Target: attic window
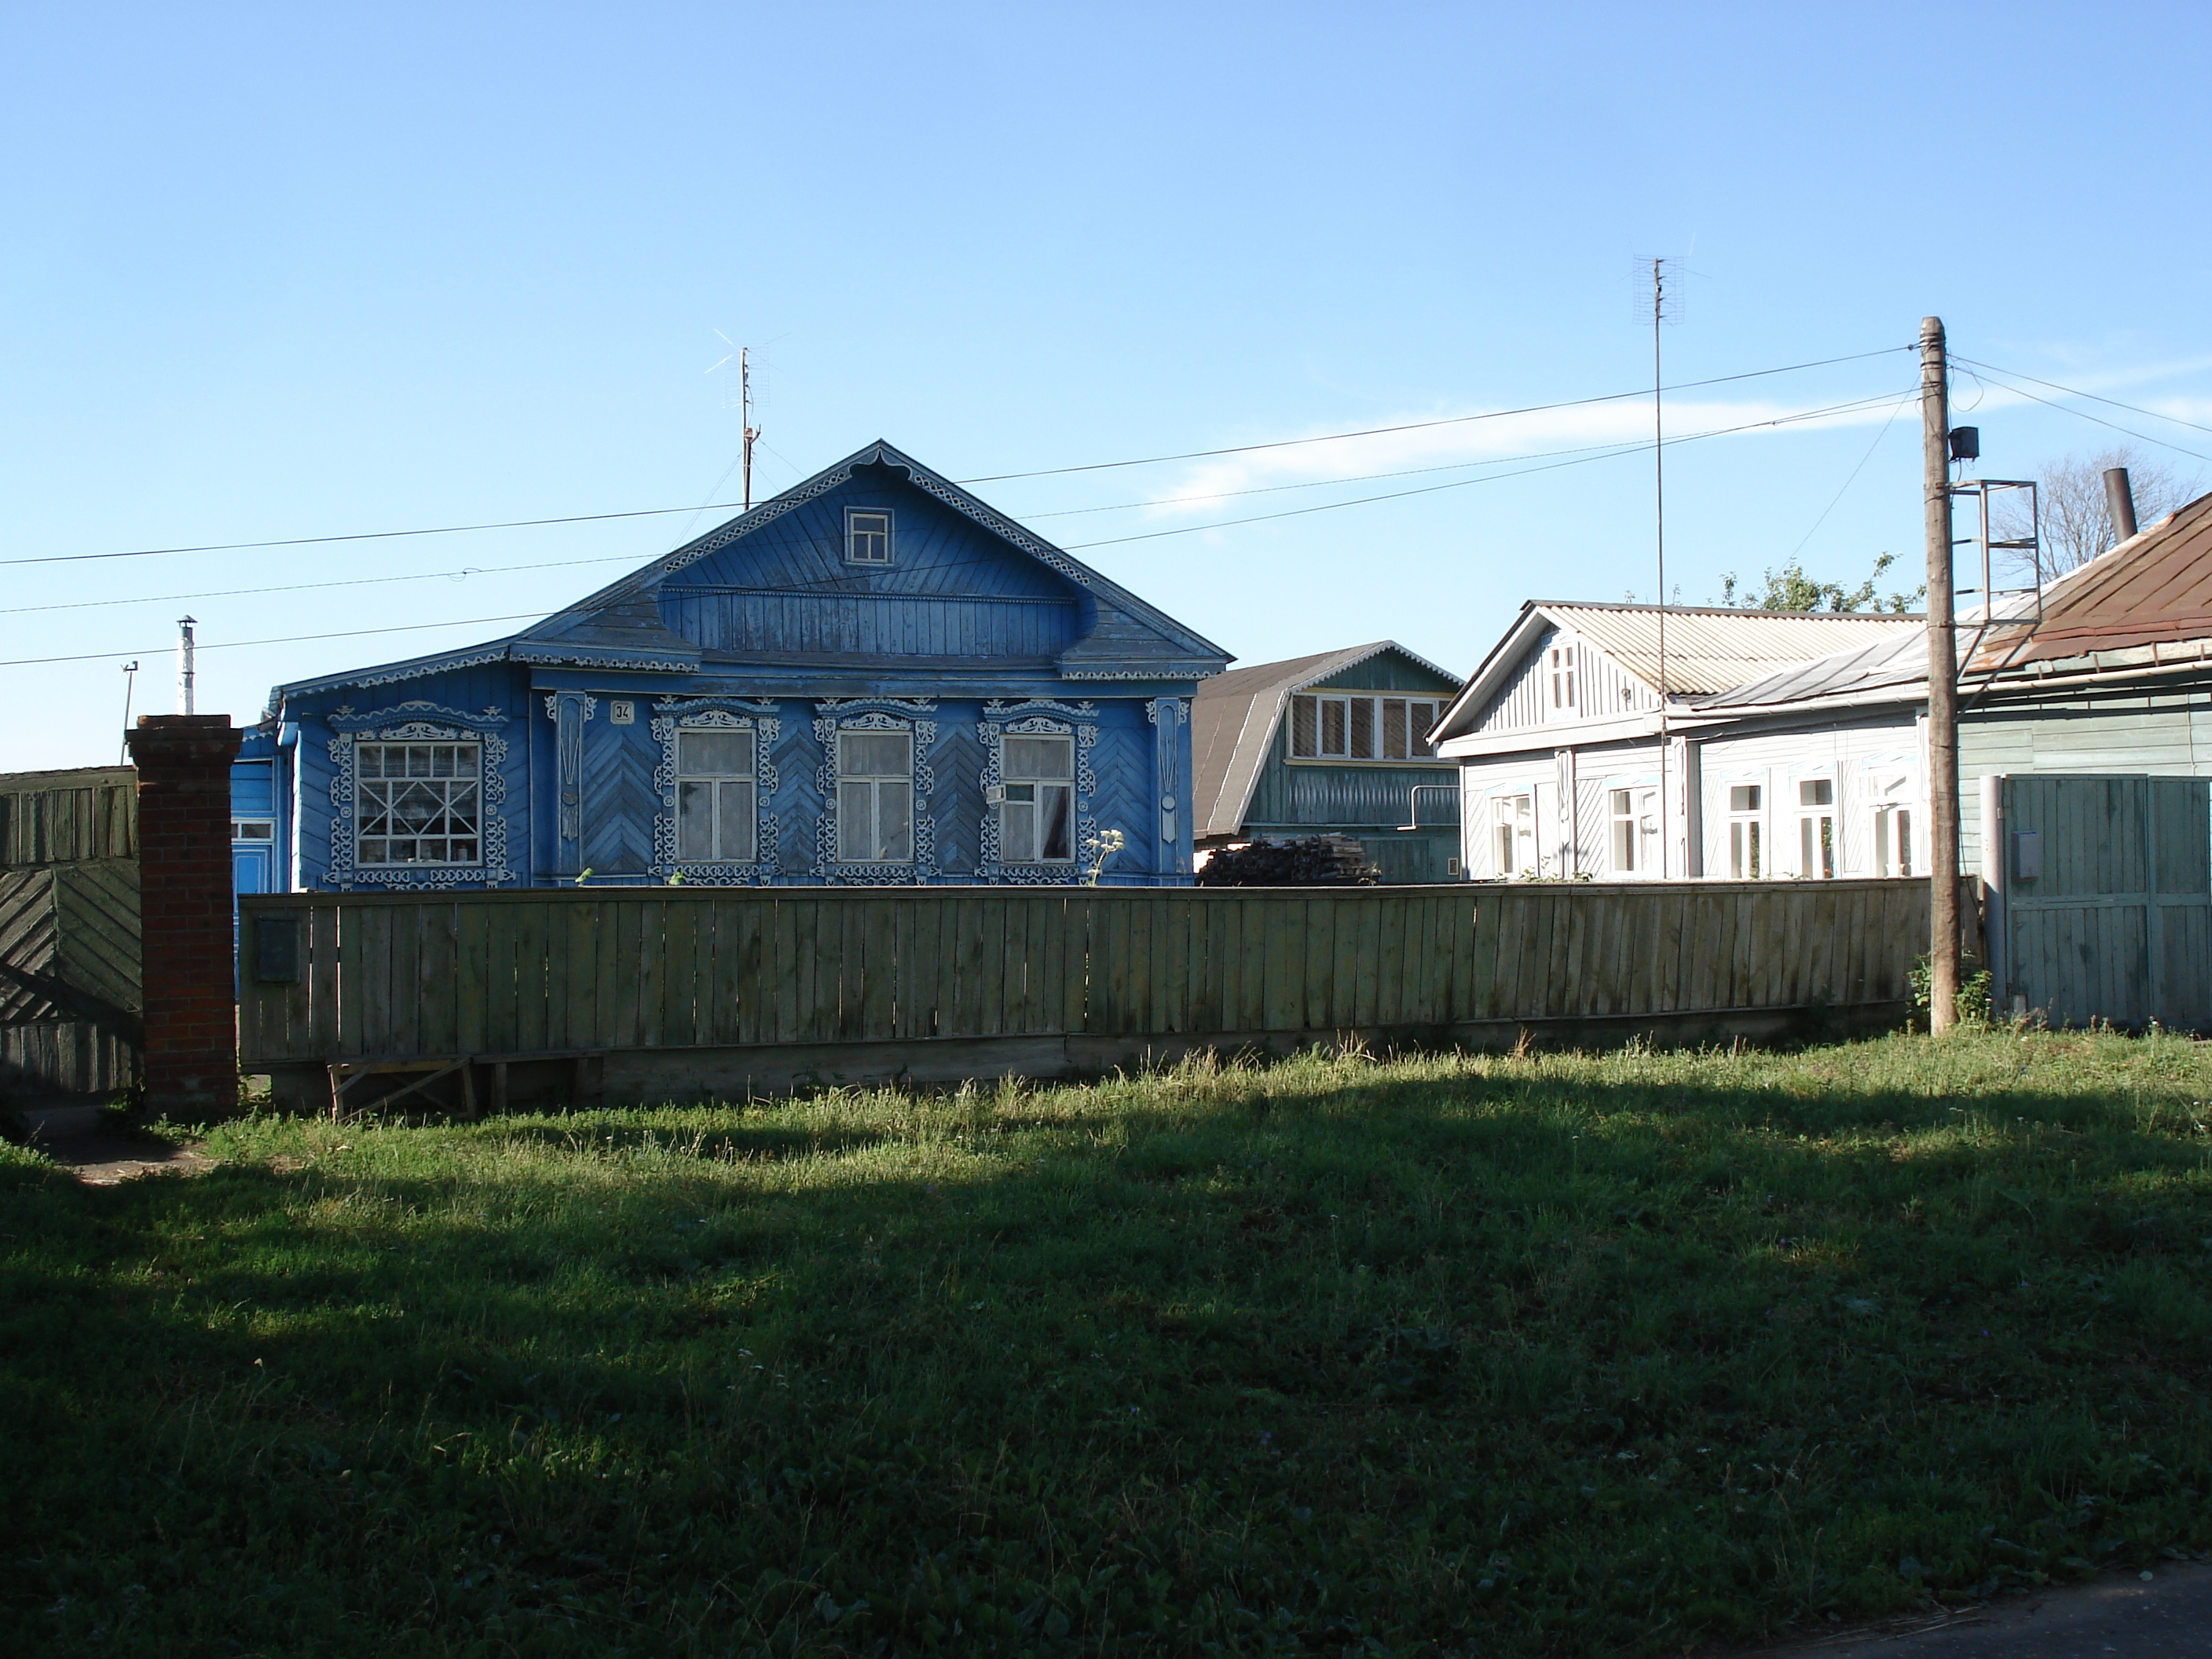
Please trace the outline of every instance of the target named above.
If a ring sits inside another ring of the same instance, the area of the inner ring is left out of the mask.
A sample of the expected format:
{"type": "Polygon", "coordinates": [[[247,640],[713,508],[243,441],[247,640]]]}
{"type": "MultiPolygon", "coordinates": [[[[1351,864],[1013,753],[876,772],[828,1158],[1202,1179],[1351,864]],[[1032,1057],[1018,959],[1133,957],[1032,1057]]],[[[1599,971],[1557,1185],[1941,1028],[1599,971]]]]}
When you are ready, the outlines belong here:
{"type": "Polygon", "coordinates": [[[860,565],[889,566],[892,562],[893,514],[888,510],[848,508],[845,516],[846,537],[846,562],[860,565]]]}
{"type": "Polygon", "coordinates": [[[1577,708],[1576,664],[1576,647],[1571,644],[1551,647],[1548,653],[1550,684],[1550,707],[1554,710],[1571,712],[1577,708]]]}
{"type": "Polygon", "coordinates": [[[1293,758],[1337,758],[1359,760],[1433,759],[1435,754],[1426,738],[1439,716],[1440,704],[1435,700],[1354,696],[1297,696],[1292,698],[1290,750],[1293,758]]]}

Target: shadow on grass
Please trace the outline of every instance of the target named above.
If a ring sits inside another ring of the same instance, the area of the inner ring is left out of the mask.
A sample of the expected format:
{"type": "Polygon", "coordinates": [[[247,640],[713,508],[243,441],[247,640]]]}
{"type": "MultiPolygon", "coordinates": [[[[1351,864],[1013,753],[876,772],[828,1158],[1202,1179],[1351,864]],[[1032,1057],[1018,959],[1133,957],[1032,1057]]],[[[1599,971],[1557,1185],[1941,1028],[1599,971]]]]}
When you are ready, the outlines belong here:
{"type": "Polygon", "coordinates": [[[1840,1050],[1832,1079],[1794,1061],[1761,1081],[1680,1064],[1647,1082],[1594,1061],[1438,1075],[1347,1063],[951,1098],[842,1096],[767,1111],[599,1112],[454,1129],[264,1125],[212,1176],[93,1193],[32,1181],[5,1194],[9,1614],[55,1645],[126,1652],[1316,1651],[1678,1652],[1690,1641],[2075,1573],[2185,1540],[2212,1490],[2204,1155],[2193,1130],[2145,1128],[2139,1091],[1985,1087],[1966,1097],[1870,1085],[1840,1050]]]}

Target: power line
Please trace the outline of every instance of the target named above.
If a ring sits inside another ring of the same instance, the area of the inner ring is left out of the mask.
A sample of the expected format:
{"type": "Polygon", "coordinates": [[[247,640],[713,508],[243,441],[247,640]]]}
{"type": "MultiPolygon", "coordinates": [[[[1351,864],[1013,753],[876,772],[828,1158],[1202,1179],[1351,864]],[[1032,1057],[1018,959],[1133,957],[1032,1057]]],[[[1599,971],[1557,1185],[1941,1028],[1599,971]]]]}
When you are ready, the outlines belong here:
{"type": "MultiPolygon", "coordinates": [[[[1458,489],[1650,450],[1651,444],[1614,449],[1610,455],[1589,456],[1470,479],[1235,520],[1066,545],[1067,551],[1150,539],[1303,515],[1458,489]]],[[[1877,407],[1894,400],[1895,393],[1792,415],[1668,440],[1671,447],[1691,441],[1817,418],[1866,407],[1877,407]]]]}
{"type": "MultiPolygon", "coordinates": [[[[514,620],[535,620],[546,613],[533,611],[502,616],[341,631],[314,635],[211,644],[195,642],[198,652],[310,641],[444,628],[470,626],[514,620]]],[[[0,662],[1,667],[111,659],[116,657],[152,654],[169,647],[166,646],[133,651],[111,651],[0,662]]]]}
{"type": "MultiPolygon", "coordinates": [[[[958,480],[963,485],[1068,474],[1201,459],[1486,421],[1650,396],[1654,388],[1640,387],[1633,391],[1484,413],[1288,440],[1106,463],[1091,464],[958,480]]],[[[1914,349],[1905,346],[1681,383],[1661,390],[1680,391],[1867,359],[1914,349]]]]}
{"type": "MultiPolygon", "coordinates": [[[[501,567],[466,567],[459,570],[314,583],[271,585],[259,587],[117,599],[66,602],[56,605],[0,610],[0,616],[145,603],[166,603],[220,597],[235,597],[462,577],[472,574],[507,574],[615,562],[636,563],[634,555],[618,555],[584,560],[535,562],[501,567]]],[[[1502,466],[1561,456],[1576,458],[1555,463],[1556,466],[1573,465],[1646,451],[1651,446],[1638,440],[1620,443],[1591,446],[1346,478],[1318,480],[1304,483],[1182,499],[1188,501],[1214,500],[1284,489],[1318,487],[1468,468],[1502,466]]],[[[1550,466],[1528,468],[1417,489],[1322,504],[1290,513],[1172,529],[1140,536],[1068,544],[1067,550],[1152,538],[1364,504],[1491,482],[1556,468],[1550,466]]],[[[1888,401],[1887,395],[1692,434],[1672,441],[1683,442],[1821,417],[1888,401]]],[[[744,588],[727,591],[753,592],[865,592],[870,590],[821,584],[794,584],[775,588],[744,588]]],[[[957,560],[932,569],[950,569],[982,562],[957,560]]],[[[1127,507],[1174,506],[1176,501],[1128,502],[1127,507]]],[[[1121,510],[1118,508],[1094,508],[1078,511],[1121,510]]]]}
{"type": "Polygon", "coordinates": [[[467,567],[454,570],[311,583],[278,585],[235,590],[218,590],[191,593],[70,602],[54,605],[0,609],[0,616],[29,614],[82,608],[102,608],[127,605],[189,601],[220,597],[253,596],[357,586],[461,578],[478,574],[507,574],[617,562],[636,564],[635,556],[626,554],[579,560],[530,563],[498,567],[467,567]]]}
{"type": "Polygon", "coordinates": [[[1954,361],[1996,374],[2008,375],[2073,396],[2088,399],[2188,428],[2193,430],[2212,434],[2212,427],[2208,427],[2156,410],[2124,403],[2096,394],[2063,386],[2015,371],[1954,355],[1954,361]]]}
{"type": "MultiPolygon", "coordinates": [[[[381,532],[292,538],[232,544],[200,544],[67,556],[48,556],[0,560],[0,567],[144,557],[216,551],[246,550],[588,523],[743,507],[743,503],[708,504],[381,532]]],[[[968,485],[1211,458],[1543,413],[1649,395],[1648,387],[1633,391],[1462,416],[1168,455],[956,480],[968,485]]],[[[1913,348],[1893,348],[1682,383],[1667,390],[1687,390],[1863,360],[1913,348]]]]}
{"type": "MultiPolygon", "coordinates": [[[[1996,379],[1996,383],[2001,388],[2028,399],[2148,443],[2205,461],[2212,461],[2212,457],[2118,424],[2100,417],[2039,396],[2020,386],[2007,385],[2003,379],[1996,379]]],[[[1980,374],[1989,374],[1993,378],[2011,373],[2008,371],[1992,369],[1985,365],[1977,366],[1980,374]]],[[[2070,393],[2069,395],[2090,396],[2094,394],[2070,393]]],[[[1971,362],[1965,359],[1957,359],[1962,363],[1971,362]]],[[[2168,418],[2154,415],[2154,418],[2168,418]]],[[[2020,376],[2024,380],[2034,377],[2020,376]]],[[[2176,422],[2185,425],[2192,424],[2188,422],[2176,422]]],[[[2039,381],[2038,384],[2051,384],[2039,381]]],[[[2147,410],[2143,413],[2154,413],[2147,410]]]]}

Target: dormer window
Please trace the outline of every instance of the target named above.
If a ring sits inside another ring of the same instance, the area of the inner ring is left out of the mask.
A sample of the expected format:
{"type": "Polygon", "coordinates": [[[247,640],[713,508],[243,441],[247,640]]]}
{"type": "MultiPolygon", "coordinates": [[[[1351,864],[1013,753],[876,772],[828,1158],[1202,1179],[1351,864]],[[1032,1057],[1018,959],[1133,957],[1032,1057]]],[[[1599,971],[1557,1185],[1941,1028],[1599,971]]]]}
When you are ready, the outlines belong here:
{"type": "Polygon", "coordinates": [[[846,537],[846,562],[855,565],[887,566],[892,563],[893,514],[889,510],[848,508],[845,516],[846,537]]]}
{"type": "Polygon", "coordinates": [[[1577,677],[1576,647],[1570,644],[1552,647],[1548,653],[1550,684],[1550,706],[1553,710],[1571,713],[1577,709],[1577,677]]]}

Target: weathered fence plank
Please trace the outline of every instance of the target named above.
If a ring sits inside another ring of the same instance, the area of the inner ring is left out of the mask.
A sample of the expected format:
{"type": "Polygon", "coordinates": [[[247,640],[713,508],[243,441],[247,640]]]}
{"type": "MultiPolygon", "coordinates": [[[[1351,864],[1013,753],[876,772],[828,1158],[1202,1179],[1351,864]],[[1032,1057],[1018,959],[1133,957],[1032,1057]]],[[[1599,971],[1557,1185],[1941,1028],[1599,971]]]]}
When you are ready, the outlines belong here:
{"type": "Polygon", "coordinates": [[[1553,1041],[1610,1041],[1644,1022],[1820,1007],[1893,1018],[1909,998],[1905,976],[1926,931],[1924,882],[1471,885],[1453,888],[1255,890],[637,889],[427,894],[288,894],[244,898],[243,915],[296,918],[301,957],[296,981],[266,984],[244,975],[240,1030],[246,1064],[258,1069],[356,1060],[398,1060],[595,1054],[775,1054],[787,1073],[796,1052],[853,1058],[896,1048],[906,1068],[920,1045],[990,1044],[991,1065],[1051,1069],[1054,1055],[1145,1054],[1200,1044],[1273,1046],[1341,1031],[1382,1040],[1508,1041],[1523,1025],[1553,1041]]]}

